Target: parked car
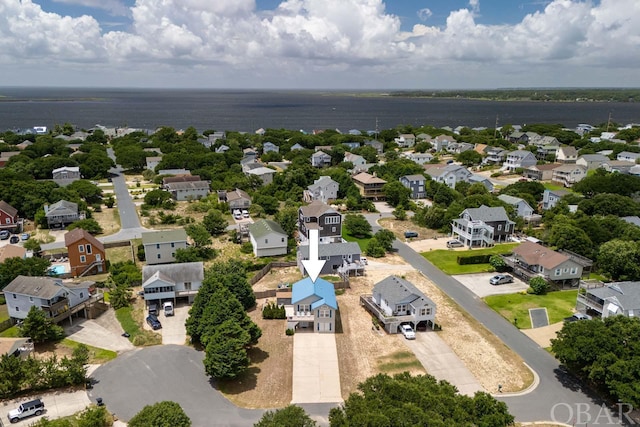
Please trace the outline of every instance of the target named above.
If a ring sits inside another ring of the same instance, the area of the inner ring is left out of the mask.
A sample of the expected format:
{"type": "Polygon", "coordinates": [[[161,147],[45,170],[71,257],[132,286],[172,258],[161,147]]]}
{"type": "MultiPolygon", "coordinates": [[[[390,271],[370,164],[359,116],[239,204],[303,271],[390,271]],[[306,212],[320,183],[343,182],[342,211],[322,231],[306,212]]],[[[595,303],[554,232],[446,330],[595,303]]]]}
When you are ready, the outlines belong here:
{"type": "Polygon", "coordinates": [[[418,237],[418,233],[414,231],[406,231],[404,234],[405,238],[416,238],[418,237]]]}
{"type": "Polygon", "coordinates": [[[154,330],[157,330],[162,328],[162,326],[156,315],[151,314],[147,316],[146,321],[149,326],[154,330]]]}
{"type": "Polygon", "coordinates": [[[10,232],[6,230],[1,230],[0,233],[0,239],[3,240],[7,240],[10,236],[10,232]]]}
{"type": "Polygon", "coordinates": [[[447,241],[447,247],[450,248],[463,247],[464,245],[461,241],[454,239],[447,241]]]}
{"type": "Polygon", "coordinates": [[[247,209],[243,209],[242,212],[243,217],[245,218],[249,218],[250,216],[249,211],[247,209]]]}
{"type": "Polygon", "coordinates": [[[149,315],[153,315],[157,316],[158,314],[158,304],[156,303],[149,303],[148,309],[149,315]]]}
{"type": "Polygon", "coordinates": [[[592,316],[586,314],[580,313],[576,313],[571,316],[563,320],[566,322],[571,322],[583,320],[591,320],[592,316]]]}
{"type": "Polygon", "coordinates": [[[166,302],[164,303],[163,304],[163,311],[165,316],[173,316],[174,314],[173,302],[166,302]]]}
{"type": "Polygon", "coordinates": [[[30,234],[28,233],[22,233],[21,236],[21,240],[24,241],[28,240],[30,238],[30,234]]]}
{"type": "Polygon", "coordinates": [[[234,218],[237,220],[242,219],[242,212],[239,210],[234,210],[233,213],[234,218]]]}
{"type": "Polygon", "coordinates": [[[400,326],[401,333],[403,334],[406,339],[411,340],[415,339],[416,337],[415,333],[411,326],[406,324],[404,324],[400,326]]]}
{"type": "Polygon", "coordinates": [[[513,282],[513,278],[511,275],[505,274],[500,274],[493,276],[490,280],[490,284],[493,285],[499,285],[513,282]]]}
{"type": "Polygon", "coordinates": [[[39,399],[34,400],[25,402],[19,405],[18,408],[11,410],[8,414],[8,418],[11,423],[16,423],[22,419],[32,416],[37,416],[41,415],[44,411],[45,404],[39,399]]]}
{"type": "Polygon", "coordinates": [[[19,243],[20,239],[21,238],[17,235],[12,235],[9,240],[11,244],[15,244],[19,243]]]}

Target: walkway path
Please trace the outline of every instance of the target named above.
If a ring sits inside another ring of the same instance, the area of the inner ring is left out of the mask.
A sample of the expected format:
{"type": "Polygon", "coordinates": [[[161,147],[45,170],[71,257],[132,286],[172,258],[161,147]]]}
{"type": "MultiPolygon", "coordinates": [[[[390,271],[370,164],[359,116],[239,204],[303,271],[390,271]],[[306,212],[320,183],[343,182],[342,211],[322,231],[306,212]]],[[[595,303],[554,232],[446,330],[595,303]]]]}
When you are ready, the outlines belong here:
{"type": "Polygon", "coordinates": [[[293,378],[292,403],[331,403],[342,402],[338,360],[336,343],[334,334],[330,333],[323,334],[311,332],[303,332],[294,334],[293,365],[293,378]]]}

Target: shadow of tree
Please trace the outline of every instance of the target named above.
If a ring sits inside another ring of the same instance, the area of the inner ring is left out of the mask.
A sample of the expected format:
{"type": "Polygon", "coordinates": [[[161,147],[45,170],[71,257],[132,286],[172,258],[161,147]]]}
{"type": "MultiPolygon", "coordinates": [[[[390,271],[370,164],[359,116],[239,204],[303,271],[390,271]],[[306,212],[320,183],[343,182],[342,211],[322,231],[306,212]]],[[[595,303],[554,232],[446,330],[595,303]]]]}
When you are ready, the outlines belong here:
{"type": "Polygon", "coordinates": [[[252,365],[248,370],[238,377],[231,380],[217,380],[210,378],[209,382],[212,387],[223,393],[231,395],[241,394],[242,393],[254,389],[257,385],[257,379],[260,369],[252,365]]]}
{"type": "Polygon", "coordinates": [[[269,353],[265,351],[258,347],[253,347],[248,350],[248,354],[250,358],[252,364],[259,363],[263,362],[265,360],[269,357],[269,353]]]}

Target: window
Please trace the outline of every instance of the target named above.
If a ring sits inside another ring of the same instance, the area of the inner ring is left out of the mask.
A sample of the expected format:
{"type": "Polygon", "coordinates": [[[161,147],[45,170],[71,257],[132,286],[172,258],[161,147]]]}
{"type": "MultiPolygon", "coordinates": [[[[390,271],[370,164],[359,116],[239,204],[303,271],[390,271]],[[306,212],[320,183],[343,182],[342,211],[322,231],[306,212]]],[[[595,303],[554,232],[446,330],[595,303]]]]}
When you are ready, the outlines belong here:
{"type": "Polygon", "coordinates": [[[184,282],[184,284],[185,290],[186,290],[190,291],[192,288],[192,283],[190,282],[184,282]]]}
{"type": "Polygon", "coordinates": [[[339,224],[341,219],[341,217],[339,216],[329,216],[327,217],[326,217],[324,222],[326,225],[333,224],[339,224]]]}
{"type": "Polygon", "coordinates": [[[83,292],[80,292],[80,298],[83,298],[84,297],[83,292]]]}
{"type": "Polygon", "coordinates": [[[572,269],[571,267],[570,274],[576,274],[577,272],[577,267],[573,267],[572,269]]]}
{"type": "Polygon", "coordinates": [[[86,261],[86,257],[85,255],[81,255],[80,257],[80,261],[81,263],[85,263],[86,261]]]}
{"type": "Polygon", "coordinates": [[[332,232],[335,233],[336,231],[336,227],[332,227],[332,232]]]}
{"type": "Polygon", "coordinates": [[[13,294],[13,298],[16,299],[17,297],[17,295],[15,294],[13,294]]]}
{"type": "Polygon", "coordinates": [[[569,269],[570,268],[564,268],[563,271],[563,273],[568,273],[569,269]]]}
{"type": "Polygon", "coordinates": [[[265,244],[268,244],[268,239],[265,239],[265,244]]]}
{"type": "Polygon", "coordinates": [[[175,243],[173,242],[171,242],[171,248],[174,248],[175,247],[175,243]]]}
{"type": "Polygon", "coordinates": [[[298,307],[298,311],[302,312],[306,312],[310,311],[310,305],[308,304],[299,304],[298,307]]]}
{"type": "Polygon", "coordinates": [[[175,252],[172,252],[171,255],[173,257],[175,257],[175,252]]]}
{"type": "Polygon", "coordinates": [[[555,271],[555,275],[558,276],[562,275],[561,274],[561,269],[559,268],[558,267],[555,271]]]}
{"type": "Polygon", "coordinates": [[[161,254],[157,254],[157,259],[161,259],[161,254]]]}
{"type": "Polygon", "coordinates": [[[322,309],[318,310],[318,317],[321,318],[330,318],[331,316],[330,310],[328,309],[322,309]]]}
{"type": "Polygon", "coordinates": [[[78,249],[80,253],[84,253],[84,245],[78,245],[78,249]]]}
{"type": "Polygon", "coordinates": [[[16,307],[16,311],[20,311],[20,308],[18,307],[16,307]]]}
{"type": "Polygon", "coordinates": [[[281,242],[285,243],[283,242],[285,242],[285,238],[281,238],[281,242]]]}
{"type": "Polygon", "coordinates": [[[506,224],[505,227],[505,231],[507,231],[508,233],[509,229],[509,224],[506,224]]]}
{"type": "Polygon", "coordinates": [[[420,316],[426,316],[431,314],[431,308],[424,308],[420,309],[420,316]]]}
{"type": "Polygon", "coordinates": [[[156,244],[156,249],[160,249],[160,244],[156,244]]]}
{"type": "Polygon", "coordinates": [[[11,218],[6,218],[6,224],[11,224],[12,222],[11,223],[11,218]]]}
{"type": "Polygon", "coordinates": [[[501,231],[502,229],[502,224],[498,224],[498,228],[497,226],[498,231],[501,231]]]}
{"type": "Polygon", "coordinates": [[[92,254],[92,248],[90,244],[87,244],[86,247],[86,253],[88,254],[92,254]]]}
{"type": "Polygon", "coordinates": [[[30,303],[31,302],[33,302],[33,298],[31,295],[29,298],[30,303]]]}

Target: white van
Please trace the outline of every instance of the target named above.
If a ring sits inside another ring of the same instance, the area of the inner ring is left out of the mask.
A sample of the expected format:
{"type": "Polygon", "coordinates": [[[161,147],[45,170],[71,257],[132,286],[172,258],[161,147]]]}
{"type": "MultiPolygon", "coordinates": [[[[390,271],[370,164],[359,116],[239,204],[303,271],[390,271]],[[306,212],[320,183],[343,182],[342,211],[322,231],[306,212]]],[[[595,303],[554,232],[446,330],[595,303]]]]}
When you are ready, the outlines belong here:
{"type": "Polygon", "coordinates": [[[174,315],[174,311],[172,302],[165,302],[163,305],[164,316],[172,316],[174,315]]]}

